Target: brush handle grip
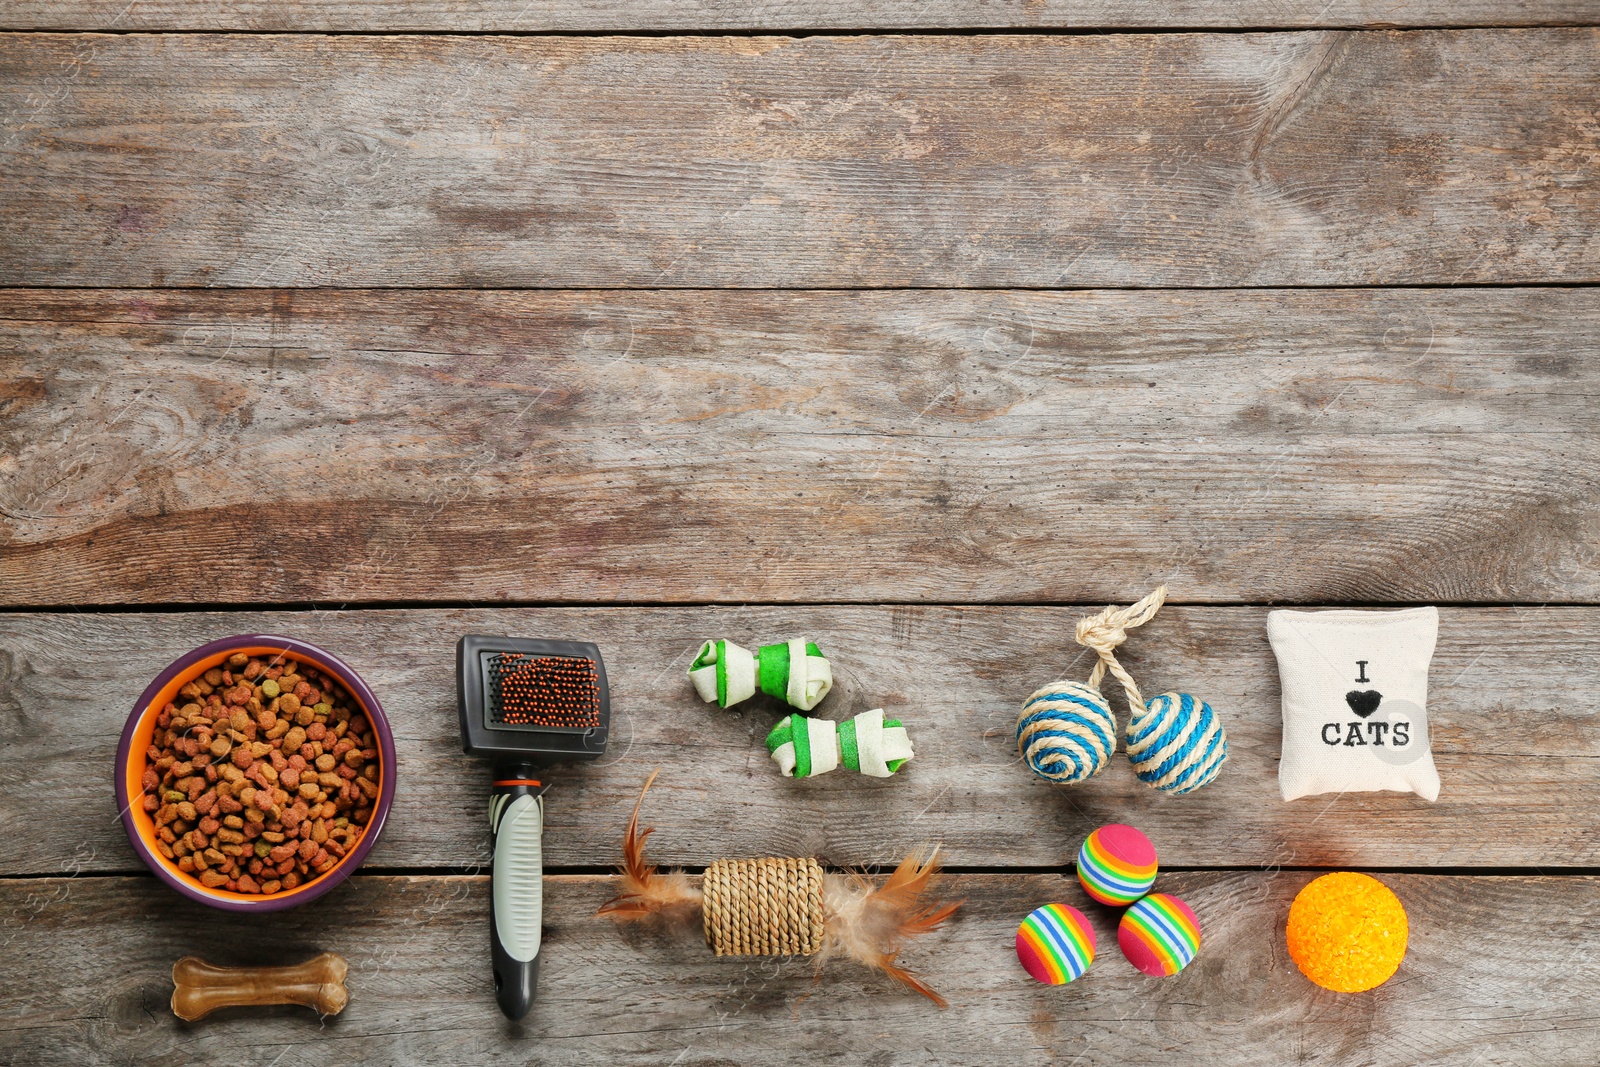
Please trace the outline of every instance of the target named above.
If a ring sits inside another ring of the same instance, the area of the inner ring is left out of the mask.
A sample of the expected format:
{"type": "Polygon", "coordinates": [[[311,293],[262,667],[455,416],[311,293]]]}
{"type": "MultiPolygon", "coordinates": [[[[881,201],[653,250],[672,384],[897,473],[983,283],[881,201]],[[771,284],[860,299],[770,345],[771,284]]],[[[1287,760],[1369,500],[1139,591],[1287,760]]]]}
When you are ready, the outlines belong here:
{"type": "Polygon", "coordinates": [[[496,997],[504,1014],[512,1020],[522,1019],[531,1009],[537,986],[542,924],[542,861],[543,787],[534,782],[496,782],[491,797],[491,824],[493,831],[493,864],[491,876],[491,940],[496,997]]]}

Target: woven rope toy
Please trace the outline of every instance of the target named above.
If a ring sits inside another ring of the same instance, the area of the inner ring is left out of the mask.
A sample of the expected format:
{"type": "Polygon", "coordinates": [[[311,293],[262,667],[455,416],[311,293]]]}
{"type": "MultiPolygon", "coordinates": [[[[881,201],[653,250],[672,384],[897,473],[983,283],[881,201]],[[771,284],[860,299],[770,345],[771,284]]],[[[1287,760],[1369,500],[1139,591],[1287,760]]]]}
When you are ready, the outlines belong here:
{"type": "Polygon", "coordinates": [[[899,720],[885,719],[883,709],[873,709],[844,722],[815,719],[793,714],[782,719],[767,736],[766,744],[770,754],[785,776],[799,778],[821,775],[842,766],[869,776],[888,778],[914,755],[906,730],[899,720]]]}
{"type": "Polygon", "coordinates": [[[833,683],[831,666],[815,643],[796,638],[786,642],[762,646],[754,653],[728,640],[706,640],[689,669],[689,677],[703,700],[726,708],[750,698],[758,689],[803,711],[812,710],[830,691],[833,683]]]}
{"type": "Polygon", "coordinates": [[[1128,608],[1109,606],[1097,614],[1078,621],[1074,640],[1095,652],[1099,658],[1086,683],[1057,681],[1036,691],[1025,701],[1018,719],[1017,734],[1019,753],[1035,775],[1063,784],[1086,780],[1103,770],[1115,749],[1116,721],[1098,686],[1108,672],[1122,684],[1131,715],[1124,736],[1127,754],[1138,778],[1152,787],[1177,795],[1191,792],[1214,780],[1227,756],[1227,739],[1222,723],[1209,704],[1186,693],[1164,693],[1145,702],[1134,679],[1118,661],[1113,651],[1127,640],[1127,631],[1147,623],[1163,605],[1167,589],[1164,585],[1128,608]]]}
{"type": "Polygon", "coordinates": [[[627,827],[617,895],[597,911],[625,923],[658,917],[688,923],[698,911],[707,944],[719,956],[814,956],[820,965],[833,955],[844,955],[889,975],[944,1008],[948,1002],[894,961],[903,942],[940,928],[961,905],[928,900],[929,884],[938,867],[936,847],[924,860],[918,853],[906,858],[880,887],[863,876],[825,871],[815,859],[773,858],[714,862],[707,868],[699,888],[681,871],[660,874],[645,858],[645,844],[653,828],[638,829],[642,803],[658,771],[646,780],[627,827]]]}

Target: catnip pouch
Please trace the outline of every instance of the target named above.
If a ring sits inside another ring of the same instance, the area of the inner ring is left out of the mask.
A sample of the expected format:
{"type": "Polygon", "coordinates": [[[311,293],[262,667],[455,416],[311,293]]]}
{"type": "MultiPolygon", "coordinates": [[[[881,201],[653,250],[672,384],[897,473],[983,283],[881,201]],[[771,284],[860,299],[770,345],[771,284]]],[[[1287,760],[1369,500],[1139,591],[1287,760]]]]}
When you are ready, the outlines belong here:
{"type": "Polygon", "coordinates": [[[1438,609],[1428,607],[1393,611],[1334,610],[1317,612],[1277,610],[1268,614],[1268,636],[1278,662],[1282,691],[1282,748],[1279,773],[1281,795],[1285,801],[1328,792],[1410,791],[1434,802],[1441,786],[1431,751],[1426,705],[1428,672],[1437,637],[1438,609]]]}

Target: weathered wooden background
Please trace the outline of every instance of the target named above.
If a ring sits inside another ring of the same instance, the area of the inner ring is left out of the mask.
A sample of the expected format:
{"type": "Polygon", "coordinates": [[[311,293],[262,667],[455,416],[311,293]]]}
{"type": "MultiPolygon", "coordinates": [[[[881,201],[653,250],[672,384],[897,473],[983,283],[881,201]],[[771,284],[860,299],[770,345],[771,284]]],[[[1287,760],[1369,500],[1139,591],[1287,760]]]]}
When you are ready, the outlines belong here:
{"type": "Polygon", "coordinates": [[[8,0],[0,20],[0,1063],[40,1063],[1121,1063],[1591,1065],[1600,1015],[1600,780],[1600,5],[1591,0],[1091,0],[1087,2],[396,0],[8,0]],[[115,741],[134,697],[163,665],[206,639],[265,629],[315,640],[361,670],[394,720],[401,767],[392,821],[364,870],[321,902],[262,923],[185,903],[145,874],[122,834],[109,785],[115,741]],[[594,918],[636,789],[655,766],[653,852],[674,865],[777,852],[878,869],[923,841],[943,842],[960,919],[906,955],[953,1003],[945,1013],[847,965],[715,960],[694,935],[618,929],[594,918]],[[547,956],[536,1013],[518,1026],[497,1014],[486,969],[485,768],[459,752],[452,645],[469,630],[599,641],[612,676],[616,729],[604,760],[559,771],[549,807],[547,956]],[[1263,624],[1269,605],[1442,605],[1430,711],[1443,792],[1436,805],[1399,793],[1277,799],[1278,683],[1263,624]],[[1188,799],[1152,795],[1123,764],[1072,790],[1028,776],[1011,742],[1018,701],[1040,683],[1090,667],[1070,636],[1076,617],[1167,581],[1174,601],[1126,650],[1146,687],[1197,691],[1225,714],[1234,754],[1218,782],[1188,799]],[[1175,979],[1139,977],[1114,949],[1114,913],[1092,908],[1103,952],[1087,977],[1063,989],[1035,986],[1015,965],[1010,939],[1023,913],[1051,899],[1082,902],[1066,864],[1087,830],[1110,820],[1142,826],[1206,928],[1201,958],[1175,979]],[[754,643],[805,634],[835,657],[831,717],[885,705],[910,725],[918,757],[892,781],[779,779],[760,746],[775,707],[708,710],[681,676],[702,636],[754,643]],[[1393,982],[1354,998],[1316,990],[1285,957],[1282,926],[1292,895],[1321,869],[1380,871],[1411,909],[1412,949],[1393,982]],[[235,1011],[184,1027],[165,1008],[175,958],[289,963],[322,948],[352,960],[350,1009],[323,1024],[302,1010],[235,1011]]]}

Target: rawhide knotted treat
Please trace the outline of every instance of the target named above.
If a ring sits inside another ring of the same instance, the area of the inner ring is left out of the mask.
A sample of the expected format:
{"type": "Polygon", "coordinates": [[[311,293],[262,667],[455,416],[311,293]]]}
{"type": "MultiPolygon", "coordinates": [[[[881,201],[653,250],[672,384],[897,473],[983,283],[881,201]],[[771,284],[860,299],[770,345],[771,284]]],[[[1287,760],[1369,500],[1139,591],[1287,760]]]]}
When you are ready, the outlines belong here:
{"type": "Polygon", "coordinates": [[[704,701],[726,708],[750,698],[759,690],[802,711],[810,711],[828,694],[833,684],[831,665],[814,642],[798,639],[762,646],[754,653],[730,641],[716,639],[704,641],[688,672],[695,689],[704,701]]]}
{"type": "Polygon", "coordinates": [[[871,777],[888,778],[915,755],[906,730],[898,719],[885,719],[883,709],[873,709],[842,722],[809,718],[796,714],[788,715],[775,726],[765,740],[769,753],[785,776],[801,778],[824,774],[841,766],[871,777]]]}

